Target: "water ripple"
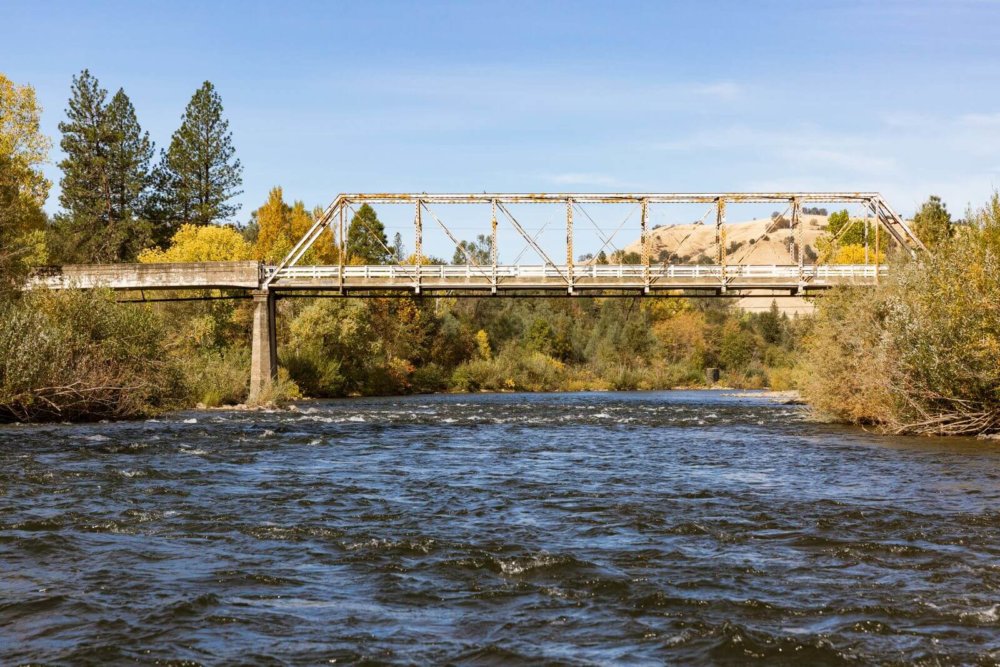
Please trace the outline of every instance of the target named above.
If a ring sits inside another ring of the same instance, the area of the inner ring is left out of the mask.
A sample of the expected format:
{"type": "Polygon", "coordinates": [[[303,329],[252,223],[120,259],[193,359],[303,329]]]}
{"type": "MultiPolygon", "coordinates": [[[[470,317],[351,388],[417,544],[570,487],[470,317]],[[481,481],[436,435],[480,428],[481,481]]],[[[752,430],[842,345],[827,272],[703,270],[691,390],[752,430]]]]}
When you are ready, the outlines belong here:
{"type": "Polygon", "coordinates": [[[995,664],[1000,656],[1000,447],[973,441],[876,437],[858,430],[812,424],[800,407],[715,392],[441,396],[303,403],[294,410],[265,412],[192,412],[139,423],[1,427],[0,443],[0,663],[307,664],[336,662],[493,664],[746,663],[866,664],[870,663],[995,664]]]}

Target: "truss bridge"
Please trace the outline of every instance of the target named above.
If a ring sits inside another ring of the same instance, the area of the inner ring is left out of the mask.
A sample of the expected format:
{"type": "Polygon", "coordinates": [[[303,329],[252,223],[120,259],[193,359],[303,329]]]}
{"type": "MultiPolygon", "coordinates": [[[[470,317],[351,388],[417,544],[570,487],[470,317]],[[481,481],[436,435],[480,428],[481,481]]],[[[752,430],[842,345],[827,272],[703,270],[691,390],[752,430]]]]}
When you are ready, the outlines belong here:
{"type": "Polygon", "coordinates": [[[187,298],[176,293],[218,290],[255,299],[251,397],[258,395],[277,373],[275,324],[277,299],[290,296],[339,297],[436,296],[469,297],[606,296],[668,296],[672,297],[767,296],[816,293],[838,285],[875,285],[892,267],[880,258],[901,254],[917,257],[927,250],[905,222],[877,192],[768,192],[764,193],[559,193],[503,194],[356,193],[338,195],[281,261],[273,265],[251,262],[214,262],[183,264],[131,264],[52,267],[36,274],[29,285],[58,289],[106,287],[147,297],[147,292],[171,291],[170,299],[187,298]],[[838,233],[842,234],[856,222],[864,222],[864,264],[819,264],[809,259],[804,239],[804,207],[819,204],[851,205],[861,213],[838,233]],[[712,254],[687,261],[677,253],[653,257],[651,219],[654,213],[676,206],[700,207],[704,212],[697,224],[713,231],[712,254]],[[739,244],[727,243],[727,208],[735,205],[784,207],[784,213],[774,212],[760,234],[739,244]],[[395,247],[390,247],[383,231],[372,229],[358,211],[366,205],[408,210],[405,236],[397,231],[395,247]],[[780,228],[788,240],[787,262],[755,262],[754,250],[780,228]],[[352,233],[374,243],[384,262],[359,264],[350,252],[349,237],[352,233]],[[432,258],[424,244],[431,231],[455,254],[450,264],[432,258]],[[609,226],[599,224],[591,213],[602,207],[628,213],[623,220],[609,226]],[[621,232],[639,238],[630,254],[614,245],[615,236],[621,232]],[[336,263],[309,263],[317,243],[324,244],[336,263]],[[499,235],[523,248],[509,260],[501,257],[499,235]],[[532,226],[530,209],[547,211],[547,221],[539,227],[532,226]],[[478,248],[458,239],[471,229],[477,233],[478,248]],[[475,226],[459,228],[449,221],[456,217],[475,226]],[[404,241],[412,245],[413,251],[404,258],[400,249],[404,241]],[[461,210],[461,216],[444,214],[448,206],[461,210]],[[610,248],[616,248],[611,260],[601,259],[610,248]],[[585,247],[580,242],[586,234],[592,241],[585,247]]]}

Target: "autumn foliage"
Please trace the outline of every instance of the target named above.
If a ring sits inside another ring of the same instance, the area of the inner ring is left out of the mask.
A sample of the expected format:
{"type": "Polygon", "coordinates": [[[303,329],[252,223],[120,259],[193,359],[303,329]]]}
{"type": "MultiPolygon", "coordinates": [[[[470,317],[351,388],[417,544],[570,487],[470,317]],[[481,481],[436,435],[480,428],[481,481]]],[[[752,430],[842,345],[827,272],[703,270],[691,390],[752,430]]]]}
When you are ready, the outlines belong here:
{"type": "Polygon", "coordinates": [[[840,289],[820,300],[815,327],[807,348],[802,374],[805,396],[819,411],[839,420],[877,425],[893,432],[928,434],[980,434],[1000,431],[1000,259],[1000,197],[996,194],[980,209],[968,212],[966,227],[954,235],[941,233],[934,237],[934,254],[919,261],[897,266],[877,289],[840,289]]]}

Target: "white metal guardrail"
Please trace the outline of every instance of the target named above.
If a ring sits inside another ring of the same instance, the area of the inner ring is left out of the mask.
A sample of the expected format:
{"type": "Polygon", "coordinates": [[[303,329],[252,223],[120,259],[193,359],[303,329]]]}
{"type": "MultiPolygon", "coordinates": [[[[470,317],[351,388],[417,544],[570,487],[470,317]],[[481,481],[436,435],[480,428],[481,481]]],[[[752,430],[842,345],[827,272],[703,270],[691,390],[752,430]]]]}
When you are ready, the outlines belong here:
{"type": "MultiPolygon", "coordinates": [[[[723,267],[719,265],[655,265],[649,267],[649,277],[654,280],[664,278],[723,279],[723,270],[727,279],[741,278],[764,279],[798,279],[800,275],[807,280],[842,279],[849,278],[874,279],[877,273],[884,276],[889,270],[885,265],[809,265],[801,267],[794,265],[734,265],[723,267]]],[[[344,279],[374,279],[408,281],[423,279],[455,280],[470,279],[492,280],[493,266],[459,265],[364,265],[344,267],[344,279]]],[[[511,278],[560,280],[569,275],[567,266],[531,265],[497,265],[496,276],[498,280],[511,278]]],[[[595,265],[573,266],[572,273],[573,279],[632,278],[641,281],[645,276],[645,266],[631,265],[595,265]]],[[[276,280],[340,279],[340,266],[288,266],[277,271],[276,280]]],[[[265,267],[265,275],[274,275],[275,267],[265,267]]]]}

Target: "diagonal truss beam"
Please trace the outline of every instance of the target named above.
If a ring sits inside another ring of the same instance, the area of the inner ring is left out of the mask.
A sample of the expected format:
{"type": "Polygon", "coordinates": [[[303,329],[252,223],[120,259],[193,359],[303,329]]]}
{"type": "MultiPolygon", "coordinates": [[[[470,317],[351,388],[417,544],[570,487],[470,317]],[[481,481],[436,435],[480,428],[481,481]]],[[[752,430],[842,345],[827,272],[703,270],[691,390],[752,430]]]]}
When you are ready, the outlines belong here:
{"type": "Polygon", "coordinates": [[[568,284],[571,284],[571,278],[559,268],[531,236],[527,232],[520,224],[501,201],[497,201],[497,207],[509,220],[516,230],[539,255],[543,258],[547,265],[551,267],[559,273],[568,284]]]}
{"type": "Polygon", "coordinates": [[[610,245],[616,252],[622,252],[613,242],[616,235],[621,231],[641,205],[631,209],[624,219],[614,231],[607,237],[588,212],[578,203],[574,202],[574,207],[582,213],[587,218],[594,228],[603,244],[594,255],[598,255],[606,248],[610,245]]]}
{"type": "Polygon", "coordinates": [[[487,276],[484,269],[475,260],[468,251],[468,250],[453,234],[450,230],[424,202],[420,202],[423,209],[427,211],[446,234],[455,246],[465,257],[469,265],[476,267],[483,276],[487,276]]]}
{"type": "MultiPolygon", "coordinates": [[[[394,256],[394,252],[393,249],[388,247],[386,243],[382,241],[380,237],[362,218],[358,217],[359,222],[361,222],[367,232],[379,243],[389,256],[394,256]]],[[[347,208],[356,216],[358,216],[358,211],[347,202],[347,208]]]]}
{"type": "Polygon", "coordinates": [[[346,203],[345,197],[341,193],[331,204],[282,260],[275,269],[264,281],[262,287],[266,291],[270,285],[282,269],[295,265],[312,246],[322,233],[332,222],[342,210],[346,203]]]}

